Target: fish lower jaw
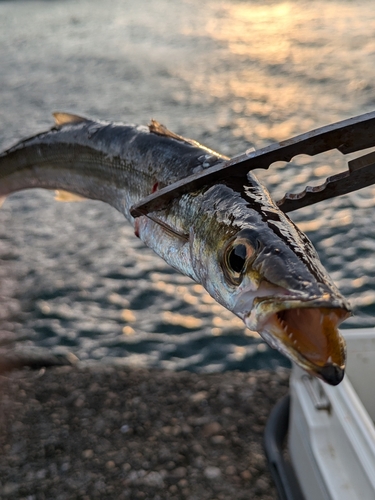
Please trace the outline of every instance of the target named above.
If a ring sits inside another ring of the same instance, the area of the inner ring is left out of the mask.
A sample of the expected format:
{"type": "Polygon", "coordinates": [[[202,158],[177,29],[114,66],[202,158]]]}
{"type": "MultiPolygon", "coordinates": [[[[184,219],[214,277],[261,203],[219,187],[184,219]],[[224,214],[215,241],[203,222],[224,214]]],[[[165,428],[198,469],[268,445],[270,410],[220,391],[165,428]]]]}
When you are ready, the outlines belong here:
{"type": "Polygon", "coordinates": [[[332,309],[325,307],[311,307],[305,306],[283,309],[262,316],[255,328],[254,322],[255,316],[246,324],[257,331],[270,346],[278,350],[311,374],[320,378],[331,385],[337,385],[343,379],[345,368],[345,342],[338,330],[338,325],[350,314],[344,309],[332,309]]]}

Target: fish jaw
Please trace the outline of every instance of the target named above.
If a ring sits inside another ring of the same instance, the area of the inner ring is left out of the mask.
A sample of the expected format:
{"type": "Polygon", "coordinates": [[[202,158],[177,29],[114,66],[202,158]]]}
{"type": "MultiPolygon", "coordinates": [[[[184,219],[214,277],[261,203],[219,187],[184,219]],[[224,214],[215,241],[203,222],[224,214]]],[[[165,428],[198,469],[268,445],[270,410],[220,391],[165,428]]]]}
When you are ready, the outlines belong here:
{"type": "Polygon", "coordinates": [[[255,300],[250,314],[243,318],[246,325],[250,328],[257,331],[268,344],[277,349],[308,372],[331,385],[337,385],[342,381],[345,371],[346,356],[345,341],[337,328],[350,314],[349,310],[344,306],[332,308],[332,302],[322,299],[306,301],[300,300],[288,296],[283,298],[270,297],[255,300]]]}

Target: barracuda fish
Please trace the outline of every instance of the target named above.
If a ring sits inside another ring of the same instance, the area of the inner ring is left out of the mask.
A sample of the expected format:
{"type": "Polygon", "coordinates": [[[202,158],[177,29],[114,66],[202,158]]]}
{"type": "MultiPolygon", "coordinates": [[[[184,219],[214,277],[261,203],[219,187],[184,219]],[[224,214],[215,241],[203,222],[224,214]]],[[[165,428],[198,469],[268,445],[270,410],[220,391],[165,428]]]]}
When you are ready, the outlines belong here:
{"type": "Polygon", "coordinates": [[[240,191],[234,188],[230,178],[173,199],[166,208],[135,219],[130,215],[130,207],[152,192],[227,158],[191,140],[178,136],[154,120],[149,126],[135,126],[91,120],[67,113],[54,113],[56,125],[52,129],[22,141],[0,155],[0,196],[4,197],[16,191],[32,188],[57,189],[83,197],[106,202],[122,213],[134,226],[136,235],[174,268],[201,284],[215,300],[241,318],[249,329],[257,331],[270,346],[277,349],[310,373],[333,385],[338,384],[344,376],[345,362],[345,344],[337,326],[350,315],[350,308],[322,266],[310,241],[276,205],[265,188],[252,173],[248,173],[248,183],[240,191]]]}

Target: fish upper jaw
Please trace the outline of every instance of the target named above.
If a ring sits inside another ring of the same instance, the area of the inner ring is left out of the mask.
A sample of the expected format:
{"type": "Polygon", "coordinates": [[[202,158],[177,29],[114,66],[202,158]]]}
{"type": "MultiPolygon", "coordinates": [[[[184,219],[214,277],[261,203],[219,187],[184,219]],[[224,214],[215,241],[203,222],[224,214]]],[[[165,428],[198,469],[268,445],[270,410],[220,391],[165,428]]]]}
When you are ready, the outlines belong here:
{"type": "Polygon", "coordinates": [[[338,327],[340,323],[350,316],[349,306],[338,297],[335,301],[330,297],[318,297],[314,299],[305,300],[286,295],[288,296],[258,298],[254,300],[252,309],[243,319],[247,327],[258,332],[270,346],[277,349],[308,372],[332,385],[340,383],[344,375],[346,358],[345,342],[339,332],[338,327]]]}

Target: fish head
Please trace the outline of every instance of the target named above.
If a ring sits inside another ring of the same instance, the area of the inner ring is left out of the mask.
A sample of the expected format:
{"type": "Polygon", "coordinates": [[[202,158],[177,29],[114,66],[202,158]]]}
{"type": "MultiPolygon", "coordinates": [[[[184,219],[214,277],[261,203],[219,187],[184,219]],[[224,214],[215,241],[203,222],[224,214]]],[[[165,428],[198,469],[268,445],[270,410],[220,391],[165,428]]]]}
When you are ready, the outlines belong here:
{"type": "Polygon", "coordinates": [[[323,267],[313,246],[307,237],[273,202],[263,187],[258,186],[254,195],[254,189],[248,195],[230,199],[230,213],[225,207],[225,196],[221,192],[221,201],[216,204],[216,220],[215,237],[211,239],[216,251],[216,259],[206,260],[207,273],[203,281],[206,288],[216,299],[242,319],[248,328],[259,333],[270,346],[278,350],[311,374],[332,385],[337,385],[343,379],[345,367],[345,342],[337,328],[350,314],[350,307],[323,267]]]}
{"type": "Polygon", "coordinates": [[[345,343],[338,329],[339,324],[350,315],[348,305],[326,274],[323,274],[318,257],[311,252],[312,247],[304,241],[304,260],[283,241],[280,241],[268,232],[260,233],[251,228],[240,230],[224,247],[220,260],[226,281],[238,290],[233,305],[233,311],[242,318],[248,328],[256,331],[271,345],[309,372],[333,385],[338,384],[344,376],[345,362],[345,343]],[[310,259],[310,265],[306,266],[307,254],[310,259]]]}

